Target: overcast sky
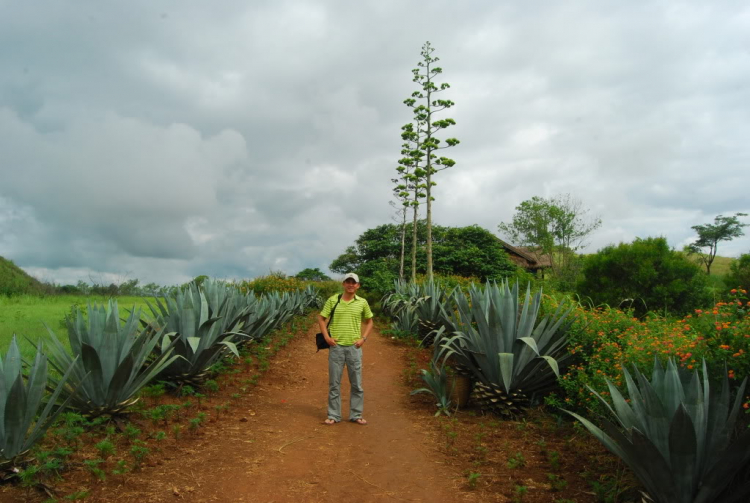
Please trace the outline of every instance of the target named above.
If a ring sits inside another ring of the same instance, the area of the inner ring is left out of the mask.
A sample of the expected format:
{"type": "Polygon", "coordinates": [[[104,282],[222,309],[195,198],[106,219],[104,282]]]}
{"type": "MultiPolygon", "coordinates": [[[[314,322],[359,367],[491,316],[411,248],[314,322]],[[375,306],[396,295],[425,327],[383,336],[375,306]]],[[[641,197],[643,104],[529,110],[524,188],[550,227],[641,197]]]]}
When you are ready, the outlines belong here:
{"type": "MultiPolygon", "coordinates": [[[[496,233],[498,223],[510,220],[517,205],[530,197],[569,193],[601,217],[603,225],[591,238],[587,252],[637,237],[664,236],[678,249],[694,238],[690,226],[712,222],[715,215],[750,211],[750,7],[746,1],[419,1],[397,0],[325,1],[89,1],[0,2],[0,253],[40,279],[62,283],[138,280],[175,285],[200,274],[221,278],[251,278],[276,269],[293,275],[305,267],[326,267],[366,229],[392,221],[391,184],[400,150],[400,128],[412,118],[403,102],[416,88],[410,77],[424,41],[431,40],[451,88],[442,96],[457,103],[448,115],[458,122],[448,133],[462,142],[450,152],[457,165],[436,177],[434,223],[447,226],[479,225],[496,233]]],[[[734,256],[750,251],[750,236],[720,245],[720,255],[734,256]]]]}

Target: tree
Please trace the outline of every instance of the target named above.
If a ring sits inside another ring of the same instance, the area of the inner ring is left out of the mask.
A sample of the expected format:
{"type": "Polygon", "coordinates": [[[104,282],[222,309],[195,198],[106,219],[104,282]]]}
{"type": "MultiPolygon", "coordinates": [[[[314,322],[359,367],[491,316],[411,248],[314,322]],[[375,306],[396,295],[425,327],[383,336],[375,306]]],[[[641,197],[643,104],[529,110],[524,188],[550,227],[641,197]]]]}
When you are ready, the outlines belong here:
{"type": "Polygon", "coordinates": [[[696,264],[682,254],[671,249],[663,237],[638,239],[631,243],[623,243],[606,247],[594,254],[586,257],[583,269],[583,278],[579,283],[577,289],[579,295],[589,297],[596,304],[607,304],[613,307],[633,307],[637,314],[642,315],[649,311],[666,311],[672,314],[685,314],[696,308],[703,307],[711,301],[707,286],[707,278],[696,264]]]}
{"type": "MultiPolygon", "coordinates": [[[[412,69],[413,81],[420,85],[421,89],[414,92],[404,103],[413,110],[413,121],[402,127],[402,138],[405,142],[402,152],[405,156],[401,161],[402,166],[408,166],[413,170],[411,175],[415,193],[414,202],[418,203],[418,192],[423,189],[426,202],[426,216],[427,234],[426,241],[427,275],[430,280],[433,274],[432,239],[432,187],[436,185],[432,178],[437,172],[455,165],[455,161],[443,156],[438,156],[435,152],[458,145],[459,141],[454,138],[445,139],[445,145],[440,145],[441,140],[434,136],[440,131],[456,124],[454,120],[450,118],[435,120],[435,115],[453,106],[454,101],[439,99],[434,99],[434,95],[450,88],[450,84],[443,82],[438,86],[436,79],[442,72],[442,68],[434,66],[440,59],[432,56],[434,50],[429,41],[423,45],[421,53],[422,59],[418,64],[418,68],[412,69]]],[[[415,207],[412,247],[412,271],[416,270],[415,264],[416,248],[416,209],[415,207]]]]}
{"type": "Polygon", "coordinates": [[[589,235],[601,226],[601,219],[597,217],[588,217],[589,210],[584,208],[582,202],[567,194],[562,194],[549,199],[535,196],[517,206],[512,222],[499,224],[497,229],[516,245],[534,247],[542,254],[550,257],[553,275],[571,281],[572,267],[576,260],[576,252],[583,248],[589,235]]]}
{"type": "Polygon", "coordinates": [[[687,246],[688,253],[698,255],[700,260],[706,267],[707,274],[710,274],[710,270],[717,253],[718,243],[721,241],[730,241],[735,238],[744,235],[742,228],[748,226],[748,224],[739,222],[739,217],[748,215],[744,213],[737,213],[733,216],[726,216],[720,215],[716,216],[713,224],[698,225],[690,227],[698,233],[698,239],[687,246]]]}
{"type": "Polygon", "coordinates": [[[294,276],[298,279],[310,281],[329,281],[332,279],[329,277],[318,268],[306,268],[301,271],[294,276]]]}
{"type": "Polygon", "coordinates": [[[730,267],[730,272],[727,274],[724,282],[728,287],[735,288],[739,287],[750,291],[750,253],[744,253],[737,260],[733,261],[730,267]]]}
{"type": "MultiPolygon", "coordinates": [[[[478,278],[482,280],[491,279],[498,280],[516,274],[517,268],[509,259],[502,244],[492,233],[476,225],[457,228],[437,226],[433,227],[433,233],[436,255],[435,272],[478,278]]],[[[378,276],[382,277],[384,283],[387,278],[396,279],[399,265],[398,260],[400,245],[399,225],[385,224],[364,232],[356,241],[355,245],[347,248],[345,252],[332,262],[329,268],[334,272],[339,273],[355,271],[363,278],[378,276]]],[[[426,272],[427,257],[423,248],[417,255],[417,272],[422,273],[426,272]]],[[[426,241],[427,229],[425,220],[419,220],[418,225],[418,240],[421,245],[426,241]]]]}

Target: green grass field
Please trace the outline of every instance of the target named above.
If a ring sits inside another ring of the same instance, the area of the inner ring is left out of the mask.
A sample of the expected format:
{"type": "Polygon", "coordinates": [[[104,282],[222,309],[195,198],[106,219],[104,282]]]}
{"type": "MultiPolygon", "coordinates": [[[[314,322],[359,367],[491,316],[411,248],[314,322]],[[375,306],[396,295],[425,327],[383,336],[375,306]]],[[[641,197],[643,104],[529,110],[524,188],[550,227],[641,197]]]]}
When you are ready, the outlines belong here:
{"type": "Polygon", "coordinates": [[[722,276],[728,274],[730,271],[730,265],[738,259],[730,257],[725,257],[717,256],[712,264],[711,271],[711,275],[717,275],[722,276]]]}
{"type": "MultiPolygon", "coordinates": [[[[67,330],[64,324],[65,315],[71,312],[71,307],[76,304],[85,310],[88,302],[95,303],[107,303],[107,298],[103,297],[67,296],[52,296],[40,297],[27,295],[8,297],[0,296],[0,352],[4,355],[11,342],[13,335],[17,334],[17,339],[23,355],[27,359],[33,356],[35,352],[33,347],[25,338],[36,341],[48,334],[44,324],[46,323],[63,343],[67,346],[67,330]]],[[[117,301],[121,318],[127,316],[129,309],[140,307],[146,313],[150,313],[146,305],[148,298],[140,297],[119,297],[117,301]]]]}

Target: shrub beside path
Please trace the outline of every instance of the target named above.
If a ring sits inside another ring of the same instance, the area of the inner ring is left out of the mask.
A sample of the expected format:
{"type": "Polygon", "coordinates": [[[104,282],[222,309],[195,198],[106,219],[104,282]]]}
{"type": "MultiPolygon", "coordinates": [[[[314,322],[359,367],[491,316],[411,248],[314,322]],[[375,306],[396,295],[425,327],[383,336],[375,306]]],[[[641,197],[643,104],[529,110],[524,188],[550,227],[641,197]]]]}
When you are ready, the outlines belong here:
{"type": "Polygon", "coordinates": [[[435,452],[417,415],[409,405],[408,389],[403,385],[404,350],[375,330],[364,347],[365,417],[370,424],[363,426],[345,421],[348,410],[348,379],[344,377],[342,385],[344,421],[332,426],[322,425],[326,412],[327,384],[327,352],[314,353],[314,325],[304,337],[298,337],[271,359],[271,367],[252,391],[233,403],[229,412],[216,423],[208,426],[196,440],[185,439],[185,449],[152,455],[162,460],[140,473],[130,474],[124,484],[117,486],[112,479],[92,495],[94,500],[158,502],[168,501],[211,502],[315,502],[348,501],[367,502],[390,501],[432,502],[477,501],[478,495],[461,489],[467,479],[435,452]]]}

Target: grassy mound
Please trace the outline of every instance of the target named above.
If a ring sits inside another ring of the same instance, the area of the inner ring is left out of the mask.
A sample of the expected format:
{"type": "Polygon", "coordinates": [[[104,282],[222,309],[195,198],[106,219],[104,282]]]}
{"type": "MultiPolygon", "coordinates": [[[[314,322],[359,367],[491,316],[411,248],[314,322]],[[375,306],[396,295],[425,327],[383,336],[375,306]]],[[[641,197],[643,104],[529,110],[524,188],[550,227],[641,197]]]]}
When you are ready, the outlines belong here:
{"type": "Polygon", "coordinates": [[[48,287],[29,275],[11,261],[0,256],[0,295],[10,296],[14,295],[33,294],[47,293],[48,287]]]}

